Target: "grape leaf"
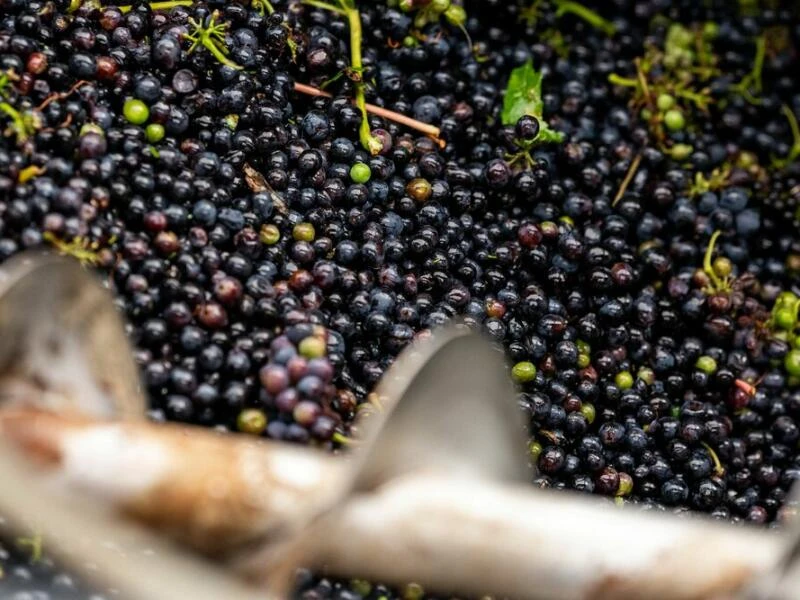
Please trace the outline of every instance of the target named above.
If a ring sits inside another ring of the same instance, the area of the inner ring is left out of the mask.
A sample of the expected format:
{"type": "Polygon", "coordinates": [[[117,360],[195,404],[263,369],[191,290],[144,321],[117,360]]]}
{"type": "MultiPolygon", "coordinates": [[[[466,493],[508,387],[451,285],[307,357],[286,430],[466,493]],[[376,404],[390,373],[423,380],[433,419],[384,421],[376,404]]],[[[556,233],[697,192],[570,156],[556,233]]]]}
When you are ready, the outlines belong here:
{"type": "Polygon", "coordinates": [[[565,134],[551,129],[543,117],[543,102],[541,92],[543,76],[541,72],[536,72],[530,59],[523,65],[514,69],[511,73],[505,93],[501,118],[504,125],[514,125],[523,115],[530,115],[536,117],[540,123],[540,131],[536,141],[545,142],[562,142],[565,134]]]}
{"type": "Polygon", "coordinates": [[[504,125],[514,125],[523,116],[527,114],[540,118],[543,110],[543,102],[541,98],[542,73],[535,71],[532,61],[530,60],[523,65],[514,69],[511,73],[505,93],[502,115],[502,121],[504,125]]]}
{"type": "Polygon", "coordinates": [[[560,143],[564,141],[564,133],[553,129],[544,121],[541,121],[540,131],[535,140],[536,142],[547,143],[560,143]]]}

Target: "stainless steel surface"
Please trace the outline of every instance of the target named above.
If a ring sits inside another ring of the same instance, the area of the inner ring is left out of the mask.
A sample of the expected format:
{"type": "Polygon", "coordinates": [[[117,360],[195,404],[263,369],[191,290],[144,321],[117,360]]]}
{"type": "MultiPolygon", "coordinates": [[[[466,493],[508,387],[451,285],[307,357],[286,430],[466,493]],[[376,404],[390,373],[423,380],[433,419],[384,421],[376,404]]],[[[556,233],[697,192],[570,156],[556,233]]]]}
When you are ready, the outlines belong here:
{"type": "Polygon", "coordinates": [[[3,264],[0,275],[0,373],[4,378],[0,391],[0,403],[27,403],[33,395],[38,406],[46,405],[59,410],[72,410],[105,418],[143,418],[146,405],[132,353],[119,316],[108,291],[102,288],[94,275],[74,260],[48,254],[34,252],[20,255],[3,264]]]}
{"type": "Polygon", "coordinates": [[[107,506],[84,496],[53,494],[48,482],[31,471],[28,463],[21,459],[15,449],[2,442],[0,446],[0,479],[2,486],[0,497],[0,514],[17,523],[35,523],[47,545],[47,550],[96,585],[118,589],[125,600],[172,600],[181,599],[206,600],[269,600],[262,590],[255,590],[228,576],[217,566],[185,553],[153,534],[120,520],[107,506]]]}

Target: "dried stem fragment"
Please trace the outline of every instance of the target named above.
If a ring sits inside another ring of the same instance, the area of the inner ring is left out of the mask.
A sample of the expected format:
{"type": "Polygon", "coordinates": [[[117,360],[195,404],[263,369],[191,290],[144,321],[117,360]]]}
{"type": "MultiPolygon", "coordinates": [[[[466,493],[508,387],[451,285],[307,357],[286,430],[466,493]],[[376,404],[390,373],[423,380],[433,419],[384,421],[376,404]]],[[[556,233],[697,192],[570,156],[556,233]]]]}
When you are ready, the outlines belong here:
{"type": "Polygon", "coordinates": [[[613,207],[621,200],[634,177],[640,164],[643,155],[639,152],[633,159],[612,203],[613,207]]]}
{"type": "MultiPolygon", "coordinates": [[[[439,137],[441,133],[440,128],[422,122],[402,114],[368,103],[364,104],[366,111],[386,119],[419,131],[432,139],[442,148],[445,146],[446,142],[439,137]]],[[[301,83],[295,83],[294,88],[297,92],[312,96],[316,96],[328,98],[332,98],[333,95],[317,88],[301,83]]]]}

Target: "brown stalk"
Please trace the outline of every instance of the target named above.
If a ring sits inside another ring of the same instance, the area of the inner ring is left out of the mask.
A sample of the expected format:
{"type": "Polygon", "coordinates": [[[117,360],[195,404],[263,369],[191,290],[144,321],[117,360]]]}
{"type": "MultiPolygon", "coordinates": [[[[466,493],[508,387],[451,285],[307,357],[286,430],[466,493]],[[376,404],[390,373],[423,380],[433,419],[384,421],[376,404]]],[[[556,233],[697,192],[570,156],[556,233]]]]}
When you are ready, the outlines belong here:
{"type": "Polygon", "coordinates": [[[741,379],[736,379],[734,383],[735,383],[736,387],[738,388],[750,396],[754,396],[757,390],[754,386],[747,382],[741,379]]]}
{"type": "Polygon", "coordinates": [[[625,193],[637,171],[641,161],[642,155],[640,152],[633,159],[612,203],[612,207],[616,205],[625,193]]]}
{"type": "MultiPolygon", "coordinates": [[[[441,132],[439,128],[422,122],[402,114],[368,103],[365,105],[368,112],[418,131],[423,133],[435,141],[441,148],[445,148],[446,142],[440,138],[441,132]]],[[[332,94],[306,84],[299,83],[295,83],[294,88],[297,92],[312,96],[329,98],[333,98],[332,94]]]]}
{"type": "Polygon", "coordinates": [[[85,80],[81,80],[77,82],[65,92],[59,93],[55,93],[50,95],[35,109],[40,111],[50,104],[52,102],[56,100],[61,100],[66,98],[83,86],[89,84],[89,82],[85,80]]]}

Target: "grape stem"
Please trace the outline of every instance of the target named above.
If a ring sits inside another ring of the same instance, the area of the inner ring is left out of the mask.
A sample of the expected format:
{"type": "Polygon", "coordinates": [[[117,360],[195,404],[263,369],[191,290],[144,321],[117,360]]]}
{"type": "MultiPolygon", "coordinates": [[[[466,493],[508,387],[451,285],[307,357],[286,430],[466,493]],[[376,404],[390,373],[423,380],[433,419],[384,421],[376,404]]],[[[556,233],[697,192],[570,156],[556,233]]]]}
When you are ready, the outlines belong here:
{"type": "Polygon", "coordinates": [[[45,99],[36,109],[38,111],[42,110],[55,100],[62,100],[68,97],[82,87],[89,84],[89,81],[85,80],[79,80],[65,92],[49,94],[45,99]]]}
{"type": "Polygon", "coordinates": [[[630,78],[621,76],[616,73],[611,73],[608,77],[608,81],[614,85],[626,87],[638,88],[640,84],[637,78],[630,78]]]}
{"type": "Polygon", "coordinates": [[[766,40],[763,34],[755,39],[756,51],[753,67],[750,73],[744,76],[740,82],[733,87],[734,91],[739,93],[748,102],[752,104],[760,104],[761,100],[758,96],[763,92],[762,77],[763,66],[766,50],[766,40]]]}
{"type": "Polygon", "coordinates": [[[15,135],[18,146],[24,144],[30,137],[40,127],[40,122],[34,113],[27,112],[21,113],[8,103],[4,102],[0,102],[0,113],[4,113],[12,121],[4,133],[5,136],[15,135]]]}
{"type": "Polygon", "coordinates": [[[0,97],[7,98],[6,89],[13,82],[19,81],[19,78],[13,70],[12,68],[0,73],[0,97]]]}
{"type": "MultiPolygon", "coordinates": [[[[154,11],[165,10],[180,6],[191,6],[194,0],[167,0],[165,1],[151,2],[149,5],[150,9],[154,11]]],[[[116,7],[124,14],[132,10],[133,6],[131,5],[126,5],[116,7]]]]}
{"type": "Polygon", "coordinates": [[[639,152],[633,159],[612,203],[612,207],[616,205],[625,193],[637,171],[643,155],[639,152]]]}
{"type": "Polygon", "coordinates": [[[359,131],[359,135],[362,146],[373,155],[380,153],[383,148],[383,142],[377,137],[372,134],[369,123],[365,97],[365,88],[362,76],[363,71],[362,54],[362,28],[360,14],[352,0],[338,0],[338,6],[319,0],[303,0],[304,4],[332,12],[345,17],[348,21],[350,36],[351,68],[357,77],[354,81],[355,91],[355,102],[361,113],[362,119],[359,131]]]}
{"type": "Polygon", "coordinates": [[[189,23],[193,29],[192,33],[183,36],[193,42],[190,47],[188,53],[192,52],[200,45],[204,46],[218,62],[232,69],[239,70],[243,68],[231,60],[226,56],[229,52],[225,44],[225,33],[228,27],[228,23],[216,23],[216,20],[219,16],[219,12],[215,11],[209,18],[208,26],[205,26],[193,18],[189,18],[189,23]]]}
{"type": "Polygon", "coordinates": [[[562,16],[563,14],[570,13],[582,19],[595,28],[602,31],[609,37],[613,36],[616,32],[616,26],[606,19],[602,17],[596,12],[577,2],[569,0],[555,0],[556,10],[556,17],[562,16]]]}
{"type": "Polygon", "coordinates": [[[712,289],[716,291],[721,291],[725,289],[724,283],[717,275],[712,264],[712,258],[714,249],[718,238],[722,233],[719,229],[712,234],[705,253],[703,263],[703,269],[710,279],[712,283],[712,289]]]}
{"type": "Polygon", "coordinates": [[[332,12],[346,17],[346,12],[344,9],[321,0],[303,0],[303,4],[304,4],[332,12]]]}
{"type": "MultiPolygon", "coordinates": [[[[440,137],[440,128],[422,122],[402,114],[366,102],[364,106],[367,112],[386,119],[419,131],[423,133],[435,141],[440,147],[444,147],[445,143],[440,137]]],[[[295,82],[294,87],[295,91],[306,95],[329,98],[334,96],[330,93],[309,85],[295,82]]]]}
{"type": "Polygon", "coordinates": [[[653,100],[642,64],[640,58],[635,58],[634,63],[636,70],[636,77],[632,78],[620,76],[616,73],[612,73],[608,75],[608,81],[613,85],[632,88],[635,90],[633,100],[636,105],[644,104],[652,108],[653,104],[653,100]]]}
{"type": "Polygon", "coordinates": [[[781,109],[788,121],[792,134],[793,142],[788,155],[784,158],[772,158],[773,166],[780,169],[784,168],[796,160],[800,155],[800,127],[792,109],[788,105],[784,104],[781,109]]]}
{"type": "Polygon", "coordinates": [[[721,463],[717,454],[710,445],[702,441],[701,444],[706,450],[709,454],[713,463],[714,467],[714,474],[719,477],[723,477],[725,474],[725,470],[721,463]]]}
{"type": "Polygon", "coordinates": [[[99,247],[98,243],[89,241],[86,237],[78,236],[68,242],[49,231],[43,234],[43,239],[52,245],[60,254],[71,256],[79,261],[83,265],[99,265],[102,259],[98,253],[99,247]]]}
{"type": "Polygon", "coordinates": [[[342,433],[337,431],[332,434],[331,440],[334,442],[339,444],[343,446],[350,446],[358,443],[351,438],[342,433]]]}
{"type": "Polygon", "coordinates": [[[252,7],[257,11],[263,16],[267,14],[271,15],[276,11],[269,0],[252,0],[252,7]]]}

